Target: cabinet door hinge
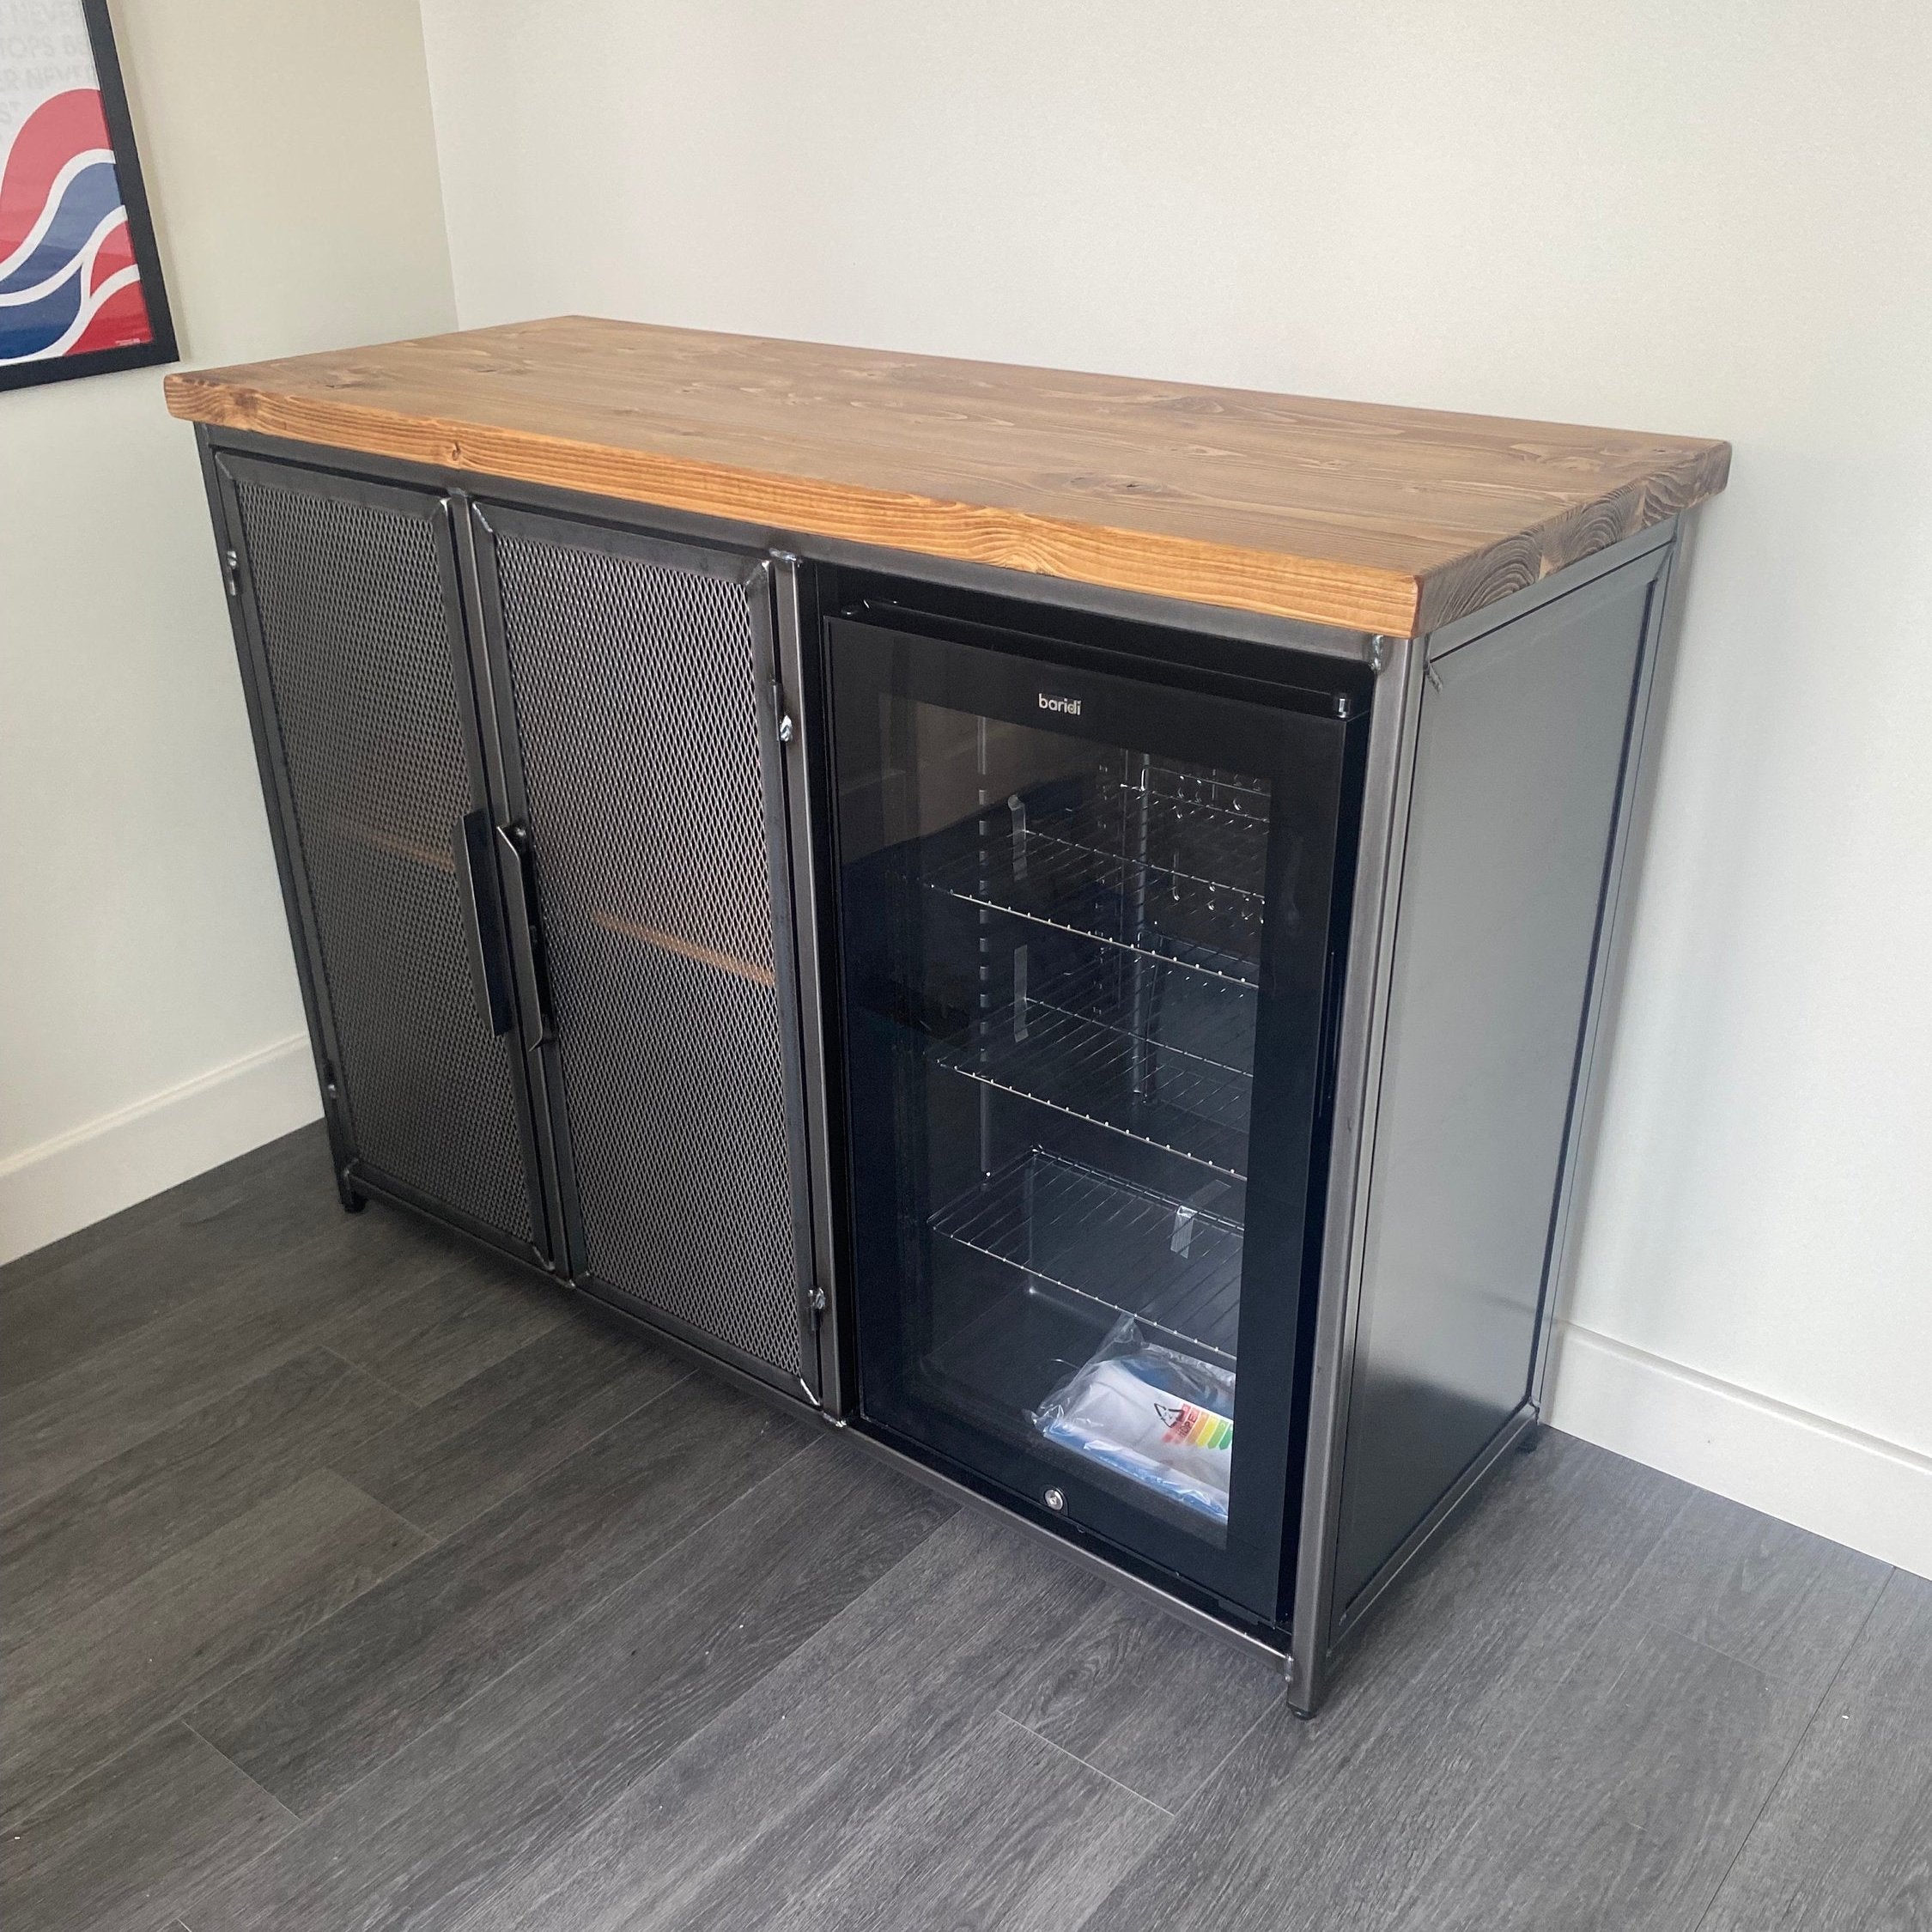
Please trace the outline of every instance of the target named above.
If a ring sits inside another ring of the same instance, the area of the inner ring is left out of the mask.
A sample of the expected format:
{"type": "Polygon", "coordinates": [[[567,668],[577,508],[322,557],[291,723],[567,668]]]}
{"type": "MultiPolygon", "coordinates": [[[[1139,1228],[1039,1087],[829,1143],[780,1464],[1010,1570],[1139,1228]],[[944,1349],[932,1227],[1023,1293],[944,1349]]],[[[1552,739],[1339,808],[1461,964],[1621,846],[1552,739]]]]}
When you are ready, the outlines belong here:
{"type": "Polygon", "coordinates": [[[240,595],[240,559],[238,550],[229,547],[223,552],[222,567],[227,594],[232,599],[238,599],[240,595]]]}

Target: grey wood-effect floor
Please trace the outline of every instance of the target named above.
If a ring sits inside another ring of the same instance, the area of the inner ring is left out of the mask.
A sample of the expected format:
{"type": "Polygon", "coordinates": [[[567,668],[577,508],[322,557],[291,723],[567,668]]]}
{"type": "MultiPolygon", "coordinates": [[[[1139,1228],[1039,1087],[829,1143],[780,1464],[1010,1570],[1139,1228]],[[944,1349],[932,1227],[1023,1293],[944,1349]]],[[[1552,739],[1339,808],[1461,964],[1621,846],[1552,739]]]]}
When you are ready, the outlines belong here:
{"type": "Polygon", "coordinates": [[[997,1928],[1005,1932],[1581,1927],[1718,1932],[1932,1926],[1932,1585],[1581,1443],[1552,1435],[1507,1474],[1380,1619],[1316,1722],[1297,1722],[1261,1668],[1135,1605],[1006,1529],[952,1510],[829,1431],[781,1415],[589,1317],[557,1292],[382,1209],[343,1216],[316,1132],[301,1133],[0,1271],[1,1923],[27,1929],[259,1929],[997,1928]]]}

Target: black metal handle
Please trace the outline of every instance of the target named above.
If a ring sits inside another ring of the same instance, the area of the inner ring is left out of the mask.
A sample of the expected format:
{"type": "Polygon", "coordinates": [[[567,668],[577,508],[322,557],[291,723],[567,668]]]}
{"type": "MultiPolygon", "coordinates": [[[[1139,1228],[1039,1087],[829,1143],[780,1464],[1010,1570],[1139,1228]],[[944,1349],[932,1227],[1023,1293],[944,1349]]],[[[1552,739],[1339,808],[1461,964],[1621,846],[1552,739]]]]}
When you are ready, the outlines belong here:
{"type": "Polygon", "coordinates": [[[521,823],[497,829],[496,836],[509,863],[503,873],[515,930],[522,936],[523,945],[514,956],[528,1014],[534,1016],[538,1042],[552,1037],[550,1005],[537,915],[538,899],[528,830],[521,823]]]}
{"type": "Polygon", "coordinates": [[[462,876],[466,884],[472,971],[481,1009],[494,1035],[505,1035],[515,1023],[506,933],[494,869],[495,841],[490,814],[478,808],[467,812],[458,823],[454,841],[462,876]]]}

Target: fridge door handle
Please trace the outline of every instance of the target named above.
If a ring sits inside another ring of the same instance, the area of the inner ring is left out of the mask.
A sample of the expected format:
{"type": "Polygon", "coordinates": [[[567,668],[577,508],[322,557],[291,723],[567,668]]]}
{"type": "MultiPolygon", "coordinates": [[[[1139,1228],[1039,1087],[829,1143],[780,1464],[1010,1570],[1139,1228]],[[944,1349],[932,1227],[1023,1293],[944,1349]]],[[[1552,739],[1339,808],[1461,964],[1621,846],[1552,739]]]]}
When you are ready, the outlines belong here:
{"type": "Polygon", "coordinates": [[[464,814],[457,825],[453,841],[466,896],[471,972],[479,1006],[495,1036],[507,1033],[514,1023],[509,961],[501,909],[493,876],[494,842],[489,813],[477,808],[464,814]]]}

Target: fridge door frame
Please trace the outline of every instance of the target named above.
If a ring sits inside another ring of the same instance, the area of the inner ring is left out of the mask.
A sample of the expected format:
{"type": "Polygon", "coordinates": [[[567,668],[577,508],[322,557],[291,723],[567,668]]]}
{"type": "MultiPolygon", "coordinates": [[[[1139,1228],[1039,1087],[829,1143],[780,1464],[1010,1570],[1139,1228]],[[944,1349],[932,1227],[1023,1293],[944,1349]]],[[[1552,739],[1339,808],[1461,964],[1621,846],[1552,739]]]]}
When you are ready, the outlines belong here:
{"type": "Polygon", "coordinates": [[[525,500],[507,489],[469,499],[459,536],[472,602],[472,646],[487,722],[502,873],[526,1030],[525,1048],[556,1227],[556,1267],[573,1286],[688,1349],[791,1400],[819,1408],[823,1387],[809,1145],[805,1118],[805,1055],[799,993],[787,776],[778,726],[787,708],[779,680],[776,596],[772,559],[753,548],[660,535],[649,527],[598,513],[604,506],[587,500],[582,510],[525,500]],[[768,888],[769,893],[792,1197],[793,1273],[802,1373],[794,1380],[778,1367],[595,1275],[587,1264],[578,1177],[558,1042],[552,1028],[544,976],[540,892],[530,895],[513,849],[514,829],[527,823],[529,802],[495,555],[495,538],[509,532],[726,579],[745,589],[750,618],[768,888]]]}
{"type": "Polygon", "coordinates": [[[529,1244],[371,1163],[360,1151],[341,1084],[343,1061],[257,600],[251,558],[234,483],[254,474],[266,486],[287,488],[291,477],[336,500],[410,514],[431,507],[442,526],[438,548],[439,583],[453,635],[452,671],[471,808],[493,812],[478,693],[471,670],[472,639],[459,542],[462,493],[436,481],[382,476],[342,466],[319,448],[313,458],[217,441],[204,426],[199,431],[204,479],[220,546],[232,627],[316,1066],[332,1160],[344,1206],[354,1211],[368,1194],[429,1215],[490,1248],[552,1273],[553,1232],[524,1055],[516,1050],[513,1031],[497,1036],[508,1063],[517,1135],[535,1239],[529,1244]]]}
{"type": "MultiPolygon", "coordinates": [[[[995,1439],[962,1423],[951,1431],[969,1446],[963,1455],[878,1415],[866,1402],[860,1210],[855,1194],[856,1124],[850,963],[842,917],[837,920],[836,1077],[847,1117],[837,1174],[847,1213],[844,1265],[859,1357],[849,1400],[854,1429],[1018,1513],[1031,1524],[1200,1603],[1216,1615],[1277,1632],[1286,1620],[1284,1579],[1294,1575],[1315,1285],[1318,1279],[1336,1030],[1366,723],[1308,659],[1284,659],[1279,683],[1200,671],[1172,660],[903,611],[854,627],[874,638],[895,636],[917,647],[981,653],[1013,666],[1048,668],[1049,680],[1103,679],[1145,707],[1165,696],[1217,715],[1237,707],[1273,744],[1267,770],[1275,783],[1300,756],[1285,744],[1280,720],[1299,715],[1324,733],[1330,753],[1323,823],[1330,829],[1325,916],[1309,926],[1321,933],[1321,994],[1300,1215],[1299,1258],[1286,1319],[1257,1364],[1248,1319],[1241,1353],[1252,1376],[1281,1366],[1291,1395],[1267,1414],[1270,1429],[1240,1468],[1271,1471],[1264,1485],[1249,1475],[1249,1493],[1266,1499],[1235,1510],[1224,1547],[1189,1538],[1188,1567],[1176,1568],[1120,1526],[1148,1519],[1150,1512],[1024,1449],[1006,1457],[1066,1492],[1072,1507],[1057,1514],[1042,1506],[1037,1487],[1014,1487],[969,1450],[995,1439]]],[[[841,639],[850,619],[827,614],[821,640],[827,668],[828,796],[835,799],[840,780],[841,639]]],[[[1018,709],[1012,721],[1102,744],[1117,741],[1054,714],[1018,709]]],[[[832,816],[831,895],[842,904],[841,825],[832,816]]],[[[1139,748],[1156,749],[1175,735],[1167,718],[1150,714],[1139,748]]],[[[1255,1105],[1249,1131],[1266,1134],[1283,1107],[1255,1105]]],[[[1244,1263],[1255,1224],[1252,1203],[1243,1223],[1244,1263]]],[[[946,703],[928,691],[895,690],[895,695],[946,703]]],[[[1242,1412],[1249,1428],[1237,1444],[1257,1440],[1251,1412],[1242,1412]]],[[[1263,965],[1276,968],[1285,955],[1271,949],[1263,965]]],[[[895,1273],[894,1293],[913,1286],[895,1273]]],[[[1292,1030],[1284,1019],[1278,1039],[1287,1042],[1292,1030]]],[[[1286,945],[1271,932],[1270,948],[1286,945]]]]}

